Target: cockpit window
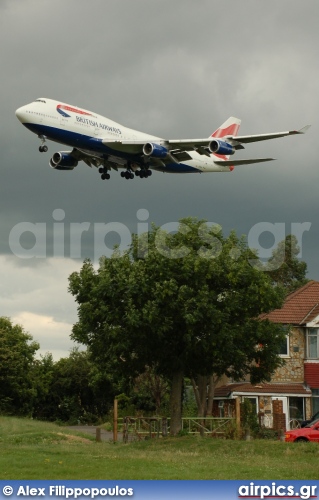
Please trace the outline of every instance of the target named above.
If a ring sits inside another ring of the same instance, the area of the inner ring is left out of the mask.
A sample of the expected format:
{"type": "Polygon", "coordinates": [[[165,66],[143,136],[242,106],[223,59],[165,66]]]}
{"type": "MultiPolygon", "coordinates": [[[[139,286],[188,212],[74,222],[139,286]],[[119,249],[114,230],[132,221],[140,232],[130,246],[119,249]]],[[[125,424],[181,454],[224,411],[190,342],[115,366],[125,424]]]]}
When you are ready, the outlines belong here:
{"type": "Polygon", "coordinates": [[[39,102],[46,103],[46,101],[41,99],[38,99],[34,102],[39,102]]]}

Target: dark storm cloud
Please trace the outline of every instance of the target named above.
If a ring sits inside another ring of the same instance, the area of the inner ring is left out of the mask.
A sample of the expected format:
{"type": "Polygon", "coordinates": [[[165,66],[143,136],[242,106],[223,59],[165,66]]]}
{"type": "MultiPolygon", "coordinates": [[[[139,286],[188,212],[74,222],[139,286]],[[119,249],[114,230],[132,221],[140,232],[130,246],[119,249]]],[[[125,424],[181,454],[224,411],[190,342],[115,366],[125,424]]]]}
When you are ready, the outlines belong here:
{"type": "MultiPolygon", "coordinates": [[[[146,222],[159,225],[191,215],[221,224],[226,234],[232,229],[247,236],[259,222],[282,223],[288,235],[293,224],[308,222],[312,225],[302,238],[302,258],[307,261],[311,278],[319,279],[318,260],[318,199],[317,133],[319,68],[317,62],[319,3],[315,0],[302,3],[285,0],[226,2],[207,0],[192,1],[102,0],[88,1],[11,0],[0,4],[1,122],[0,247],[3,282],[1,296],[5,296],[5,280],[11,281],[9,300],[0,302],[4,314],[19,316],[19,310],[52,318],[58,322],[72,322],[59,307],[54,279],[57,275],[58,260],[16,259],[10,247],[10,236],[19,223],[44,224],[47,256],[53,257],[54,210],[64,210],[65,257],[70,257],[70,229],[72,224],[87,223],[90,227],[81,239],[81,258],[94,256],[94,229],[96,224],[114,223],[127,227],[130,232],[137,232],[139,222],[138,209],[145,209],[150,214],[146,222]],[[132,128],[167,138],[207,137],[230,115],[242,118],[241,134],[262,133],[299,128],[309,123],[312,127],[305,136],[290,137],[249,146],[235,156],[239,158],[272,156],[278,159],[272,163],[239,167],[229,174],[185,175],[168,175],[156,173],[148,180],[127,181],[114,172],[109,182],[101,182],[97,171],[81,165],[72,172],[57,172],[48,167],[49,158],[56,151],[69,148],[50,142],[48,154],[38,153],[39,139],[21,126],[14,114],[15,109],[39,97],[48,97],[90,109],[132,128]],[[14,294],[27,270],[34,274],[35,289],[30,296],[47,296],[36,310],[36,301],[23,301],[24,293],[14,294]],[[50,277],[40,289],[43,275],[50,277]]],[[[82,259],[65,260],[63,293],[67,293],[67,274],[80,265],[82,259]]],[[[27,247],[34,245],[34,237],[29,232],[22,241],[27,247]]],[[[106,240],[108,247],[119,240],[114,231],[106,240]]]]}

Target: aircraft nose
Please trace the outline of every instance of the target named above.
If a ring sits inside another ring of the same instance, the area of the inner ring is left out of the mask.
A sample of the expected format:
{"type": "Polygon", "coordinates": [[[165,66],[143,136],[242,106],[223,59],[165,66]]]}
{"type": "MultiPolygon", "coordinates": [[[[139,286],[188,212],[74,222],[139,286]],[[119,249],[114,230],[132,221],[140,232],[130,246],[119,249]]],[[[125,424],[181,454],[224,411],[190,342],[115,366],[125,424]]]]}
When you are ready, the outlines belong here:
{"type": "Polygon", "coordinates": [[[15,111],[15,114],[21,123],[22,122],[24,121],[25,113],[25,106],[23,106],[19,108],[15,111]]]}

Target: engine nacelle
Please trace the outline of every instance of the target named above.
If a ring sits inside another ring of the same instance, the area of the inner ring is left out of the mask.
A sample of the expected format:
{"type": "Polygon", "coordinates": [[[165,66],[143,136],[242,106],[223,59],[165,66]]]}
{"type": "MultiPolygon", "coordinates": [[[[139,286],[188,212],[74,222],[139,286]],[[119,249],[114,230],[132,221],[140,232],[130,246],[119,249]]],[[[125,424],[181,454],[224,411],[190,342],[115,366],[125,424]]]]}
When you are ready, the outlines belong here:
{"type": "Polygon", "coordinates": [[[226,142],[214,139],[209,144],[209,150],[213,153],[223,155],[231,155],[235,153],[235,148],[230,144],[226,142]]]}
{"type": "Polygon", "coordinates": [[[72,170],[78,165],[78,161],[71,155],[71,152],[55,152],[51,159],[49,163],[50,167],[59,170],[72,170]]]}
{"type": "Polygon", "coordinates": [[[155,143],[146,143],[143,148],[143,154],[147,156],[151,156],[157,158],[165,158],[167,155],[168,151],[165,147],[155,143]]]}

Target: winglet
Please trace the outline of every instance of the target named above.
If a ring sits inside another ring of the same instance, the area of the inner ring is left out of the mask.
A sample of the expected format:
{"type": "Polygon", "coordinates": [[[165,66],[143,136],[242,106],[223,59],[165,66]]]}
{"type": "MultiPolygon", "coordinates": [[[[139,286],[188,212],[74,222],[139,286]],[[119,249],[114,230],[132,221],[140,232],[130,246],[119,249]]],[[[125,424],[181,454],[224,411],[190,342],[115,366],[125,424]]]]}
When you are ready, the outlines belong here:
{"type": "Polygon", "coordinates": [[[299,130],[290,131],[289,133],[290,135],[301,134],[305,134],[307,131],[311,126],[312,125],[308,125],[304,127],[299,130]]]}

